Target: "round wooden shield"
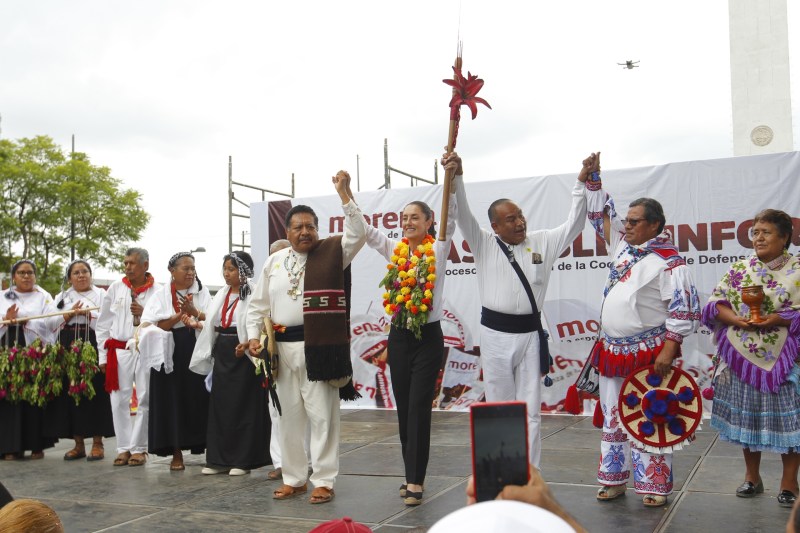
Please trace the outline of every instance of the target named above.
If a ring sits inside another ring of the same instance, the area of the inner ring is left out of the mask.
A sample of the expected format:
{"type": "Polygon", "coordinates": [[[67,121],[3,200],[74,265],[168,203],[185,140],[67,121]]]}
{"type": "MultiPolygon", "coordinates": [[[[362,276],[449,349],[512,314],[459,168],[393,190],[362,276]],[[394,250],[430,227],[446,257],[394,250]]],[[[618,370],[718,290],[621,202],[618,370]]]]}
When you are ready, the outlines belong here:
{"type": "Polygon", "coordinates": [[[623,383],[618,404],[618,414],[620,423],[629,437],[641,444],[646,450],[655,453],[667,453],[680,448],[681,443],[693,436],[701,422],[703,411],[701,392],[691,375],[674,366],[671,373],[663,379],[654,372],[654,365],[648,365],[631,374],[623,383]]]}

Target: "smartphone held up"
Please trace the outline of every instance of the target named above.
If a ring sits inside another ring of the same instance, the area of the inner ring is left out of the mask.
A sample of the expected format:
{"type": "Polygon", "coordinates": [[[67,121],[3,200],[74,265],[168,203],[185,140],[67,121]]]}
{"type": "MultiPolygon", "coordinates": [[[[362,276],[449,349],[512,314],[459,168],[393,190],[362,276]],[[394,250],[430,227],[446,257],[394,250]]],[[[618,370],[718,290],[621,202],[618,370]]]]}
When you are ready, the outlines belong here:
{"type": "Polygon", "coordinates": [[[527,410],[525,402],[512,402],[480,403],[471,405],[471,421],[473,476],[475,488],[475,495],[478,502],[495,499],[506,485],[526,485],[529,479],[529,468],[527,422],[527,410]]]}

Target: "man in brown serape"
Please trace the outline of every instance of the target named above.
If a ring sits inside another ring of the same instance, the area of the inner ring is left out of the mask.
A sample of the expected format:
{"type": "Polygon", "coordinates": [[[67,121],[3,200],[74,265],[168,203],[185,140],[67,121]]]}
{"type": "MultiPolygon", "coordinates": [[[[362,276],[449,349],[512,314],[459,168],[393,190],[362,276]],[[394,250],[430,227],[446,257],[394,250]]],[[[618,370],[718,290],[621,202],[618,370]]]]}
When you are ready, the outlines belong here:
{"type": "Polygon", "coordinates": [[[277,391],[282,409],[280,442],[282,457],[283,486],[274,491],[274,499],[286,499],[307,491],[308,469],[303,443],[307,421],[310,424],[310,451],[313,471],[309,479],[314,487],[310,500],[312,504],[329,502],[334,496],[333,487],[338,470],[340,424],[338,399],[354,399],[347,318],[349,309],[350,262],[366,241],[360,208],[346,195],[350,177],[347,172],[341,171],[332,179],[346,215],[343,235],[320,240],[318,234],[318,217],[309,206],[295,205],[287,214],[285,222],[290,247],[271,255],[267,260],[248,304],[247,325],[250,353],[256,357],[261,352],[260,331],[265,317],[270,317],[275,328],[279,360],[277,391]]]}

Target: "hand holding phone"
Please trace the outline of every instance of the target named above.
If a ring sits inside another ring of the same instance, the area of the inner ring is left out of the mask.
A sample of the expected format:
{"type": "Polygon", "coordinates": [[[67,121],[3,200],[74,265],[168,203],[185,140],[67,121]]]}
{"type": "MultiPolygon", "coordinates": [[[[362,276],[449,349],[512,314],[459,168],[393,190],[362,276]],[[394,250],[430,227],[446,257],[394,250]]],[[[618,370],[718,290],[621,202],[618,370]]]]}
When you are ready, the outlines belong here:
{"type": "Polygon", "coordinates": [[[506,485],[526,485],[529,478],[529,468],[527,422],[527,410],[525,402],[472,403],[471,414],[473,472],[475,495],[477,502],[495,499],[506,485]]]}

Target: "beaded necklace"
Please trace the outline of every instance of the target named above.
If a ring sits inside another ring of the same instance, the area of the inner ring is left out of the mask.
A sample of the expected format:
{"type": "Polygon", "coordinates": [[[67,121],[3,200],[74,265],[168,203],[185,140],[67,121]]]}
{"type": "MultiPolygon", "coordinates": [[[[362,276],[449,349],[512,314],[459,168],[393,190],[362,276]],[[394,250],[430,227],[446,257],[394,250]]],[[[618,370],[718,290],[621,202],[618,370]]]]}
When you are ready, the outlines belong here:
{"type": "Polygon", "coordinates": [[[306,269],[307,261],[303,261],[301,265],[298,255],[292,249],[283,262],[288,275],[290,284],[290,288],[286,293],[295,301],[300,294],[299,285],[306,269]],[[290,266],[290,258],[293,260],[290,266]]]}

